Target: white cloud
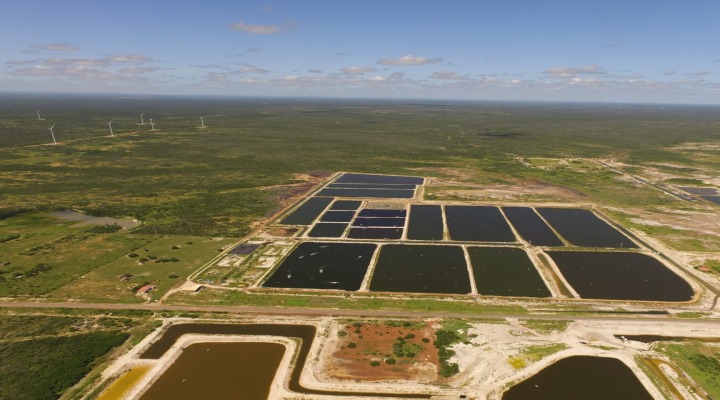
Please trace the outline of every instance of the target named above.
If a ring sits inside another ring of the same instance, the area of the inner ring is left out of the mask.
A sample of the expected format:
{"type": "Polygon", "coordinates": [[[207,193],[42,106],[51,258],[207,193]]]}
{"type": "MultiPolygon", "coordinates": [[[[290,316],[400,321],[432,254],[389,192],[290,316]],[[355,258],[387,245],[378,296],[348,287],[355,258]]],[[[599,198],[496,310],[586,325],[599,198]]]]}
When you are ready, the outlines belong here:
{"type": "Polygon", "coordinates": [[[586,65],[588,66],[574,67],[564,67],[552,68],[544,70],[543,73],[547,75],[552,78],[561,79],[571,79],[579,75],[602,75],[607,74],[605,68],[600,66],[594,65],[586,65]]]}
{"type": "Polygon", "coordinates": [[[247,64],[243,67],[241,68],[236,72],[243,74],[248,73],[257,74],[261,74],[268,73],[269,71],[265,69],[252,65],[247,64]]]}
{"type": "Polygon", "coordinates": [[[229,28],[235,31],[240,31],[251,34],[256,35],[267,35],[278,34],[288,30],[293,24],[289,22],[281,25],[264,25],[248,24],[243,21],[238,22],[233,24],[229,28]]]}
{"type": "Polygon", "coordinates": [[[444,60],[441,58],[427,58],[408,54],[398,58],[390,59],[380,59],[377,63],[381,65],[424,65],[440,63],[444,60]]]}
{"type": "Polygon", "coordinates": [[[30,54],[36,54],[45,51],[65,51],[67,52],[79,50],[79,48],[75,46],[65,43],[48,43],[50,44],[36,45],[32,46],[27,49],[23,51],[23,53],[30,54]]]}
{"type": "Polygon", "coordinates": [[[141,78],[136,75],[156,71],[157,67],[139,67],[132,64],[140,64],[152,61],[150,57],[139,54],[129,54],[125,55],[116,55],[100,58],[47,58],[28,61],[10,61],[5,64],[11,67],[10,74],[17,76],[49,76],[81,80],[100,81],[116,81],[121,80],[136,81],[141,78]]]}
{"type": "Polygon", "coordinates": [[[707,71],[697,71],[699,72],[684,73],[681,75],[686,76],[697,77],[702,76],[706,76],[711,74],[711,72],[707,71]]]}
{"type": "Polygon", "coordinates": [[[345,75],[361,75],[370,72],[374,72],[378,70],[374,69],[376,68],[370,67],[350,66],[352,67],[346,67],[341,69],[341,72],[345,75]]]}
{"type": "Polygon", "coordinates": [[[429,76],[429,77],[433,79],[448,80],[463,80],[467,79],[467,77],[451,71],[437,71],[433,73],[429,76]]]}

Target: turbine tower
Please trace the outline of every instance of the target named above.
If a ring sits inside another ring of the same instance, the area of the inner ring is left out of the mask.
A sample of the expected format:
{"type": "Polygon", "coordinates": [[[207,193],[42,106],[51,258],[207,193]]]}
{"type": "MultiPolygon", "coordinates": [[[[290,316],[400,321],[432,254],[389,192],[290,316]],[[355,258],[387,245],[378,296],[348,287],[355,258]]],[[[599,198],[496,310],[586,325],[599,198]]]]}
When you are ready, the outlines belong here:
{"type": "Polygon", "coordinates": [[[201,128],[206,128],[206,126],[204,124],[204,117],[201,116],[200,118],[201,122],[201,128]]]}
{"type": "Polygon", "coordinates": [[[41,118],[40,114],[40,110],[36,110],[37,116],[39,121],[43,121],[44,119],[41,118]]]}
{"type": "Polygon", "coordinates": [[[156,130],[154,128],[154,124],[152,118],[150,118],[151,131],[152,131],[156,130]]]}
{"type": "Polygon", "coordinates": [[[144,112],[140,114],[141,122],[140,126],[141,125],[145,125],[143,116],[144,114],[144,112]]]}
{"type": "Polygon", "coordinates": [[[113,136],[114,136],[114,135],[111,124],[113,121],[112,119],[108,124],[110,132],[110,135],[113,136]]]}
{"type": "Polygon", "coordinates": [[[55,144],[57,144],[57,142],[54,135],[53,129],[55,125],[54,125],[50,127],[50,131],[52,136],[53,142],[55,144]]]}

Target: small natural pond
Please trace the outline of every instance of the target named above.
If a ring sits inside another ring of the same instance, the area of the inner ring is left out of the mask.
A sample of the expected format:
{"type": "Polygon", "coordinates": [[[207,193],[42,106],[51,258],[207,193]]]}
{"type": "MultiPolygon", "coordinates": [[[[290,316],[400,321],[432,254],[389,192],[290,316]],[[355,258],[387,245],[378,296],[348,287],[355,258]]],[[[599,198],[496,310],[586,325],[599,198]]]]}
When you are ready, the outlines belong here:
{"type": "Polygon", "coordinates": [[[126,229],[133,228],[139,224],[134,220],[129,218],[122,219],[107,217],[98,217],[94,216],[71,210],[65,210],[63,211],[53,212],[52,215],[65,220],[73,222],[77,222],[81,225],[117,225],[126,229]]]}
{"type": "Polygon", "coordinates": [[[528,379],[513,386],[503,394],[502,400],[550,400],[571,399],[594,400],[654,400],[631,369],[620,360],[613,358],[586,356],[572,356],[558,361],[542,370],[528,379]]]}

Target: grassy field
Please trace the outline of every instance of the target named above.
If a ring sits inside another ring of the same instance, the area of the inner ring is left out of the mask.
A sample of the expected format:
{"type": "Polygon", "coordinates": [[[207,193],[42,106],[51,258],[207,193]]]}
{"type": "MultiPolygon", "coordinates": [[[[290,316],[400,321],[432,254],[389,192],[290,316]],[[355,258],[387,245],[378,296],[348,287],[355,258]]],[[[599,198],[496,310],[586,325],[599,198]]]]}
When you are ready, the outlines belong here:
{"type": "Polygon", "coordinates": [[[104,233],[96,233],[93,227],[75,225],[43,213],[32,212],[18,215],[0,220],[0,231],[15,238],[0,243],[0,263],[10,263],[0,268],[0,296],[31,297],[43,296],[62,286],[82,278],[81,277],[101,266],[111,262],[155,239],[150,235],[129,234],[124,232],[104,233]]]}
{"type": "Polygon", "coordinates": [[[145,222],[139,231],[153,233],[238,237],[247,233],[254,220],[272,214],[290,190],[282,185],[298,183],[297,173],[328,174],[339,170],[443,176],[454,170],[467,169],[472,182],[541,182],[565,186],[585,194],[589,199],[616,205],[668,205],[676,201],[650,189],[619,181],[613,173],[585,166],[559,165],[546,161],[537,166],[523,162],[552,158],[611,157],[630,163],[676,163],[691,169],[718,169],[718,160],[673,148],[683,143],[715,141],[720,121],[714,108],[667,107],[643,106],[450,103],[440,104],[379,101],[331,101],[220,99],[76,97],[56,98],[0,97],[0,195],[4,200],[1,210],[79,208],[94,215],[131,216],[145,222]],[[15,149],[11,147],[45,143],[44,124],[56,122],[59,139],[90,139],[53,146],[41,146],[15,149]],[[137,125],[140,109],[154,115],[157,131],[137,125]],[[103,137],[106,120],[112,117],[118,138],[103,137]],[[47,121],[36,121],[33,110],[43,107],[47,121]],[[198,115],[205,115],[208,129],[198,129],[198,115]]]}
{"type": "Polygon", "coordinates": [[[713,345],[696,342],[676,344],[662,344],[659,349],[668,355],[674,363],[680,367],[685,372],[713,398],[720,398],[720,350],[717,345],[713,345]]]}
{"type": "Polygon", "coordinates": [[[189,236],[173,236],[160,238],[140,248],[94,270],[83,278],[68,284],[51,293],[50,297],[61,299],[73,299],[92,302],[142,302],[159,299],[171,288],[184,282],[187,277],[216,254],[225,246],[235,241],[234,239],[213,238],[189,236]],[[137,288],[149,284],[157,287],[146,298],[135,294],[137,288]],[[131,275],[130,279],[121,281],[121,277],[131,275]]]}

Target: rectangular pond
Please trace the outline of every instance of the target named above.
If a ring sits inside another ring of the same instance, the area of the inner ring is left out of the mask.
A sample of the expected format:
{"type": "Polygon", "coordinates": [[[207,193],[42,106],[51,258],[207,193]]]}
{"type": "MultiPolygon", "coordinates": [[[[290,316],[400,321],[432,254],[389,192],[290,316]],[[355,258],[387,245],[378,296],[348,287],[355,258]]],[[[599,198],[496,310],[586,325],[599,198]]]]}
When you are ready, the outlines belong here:
{"type": "Polygon", "coordinates": [[[471,292],[470,280],[463,251],[460,246],[410,245],[389,245],[382,245],[370,284],[370,291],[397,292],[433,293],[466,294],[471,292]]]}
{"type": "Polygon", "coordinates": [[[357,217],[353,223],[353,227],[404,227],[405,223],[405,218],[401,217],[396,218],[388,217],[371,218],[367,218],[357,217]]]}
{"type": "Polygon", "coordinates": [[[309,237],[320,237],[337,238],[342,237],[348,225],[347,223],[317,223],[311,230],[308,234],[309,237]]]}
{"type": "Polygon", "coordinates": [[[263,283],[262,287],[285,288],[332,289],[354,291],[359,289],[369,265],[372,255],[376,248],[376,244],[338,243],[305,242],[296,247],[267,280],[263,283]]]}
{"type": "Polygon", "coordinates": [[[284,345],[277,343],[249,343],[195,343],[184,348],[181,354],[141,397],[142,400],[153,400],[201,398],[222,399],[234,398],[252,400],[268,400],[271,386],[286,349],[284,345]]]}
{"type": "Polygon", "coordinates": [[[338,183],[363,183],[386,184],[401,184],[422,185],[424,182],[424,178],[420,177],[389,175],[360,174],[354,173],[345,173],[339,177],[333,182],[338,183]]]}
{"type": "Polygon", "coordinates": [[[310,225],[325,209],[333,200],[333,198],[321,197],[312,197],[308,199],[280,222],[280,224],[289,225],[310,225]]]}
{"type": "Polygon", "coordinates": [[[325,196],[357,198],[413,198],[415,194],[415,190],[393,189],[346,189],[324,188],[317,193],[318,196],[325,196]]]}
{"type": "Polygon", "coordinates": [[[401,239],[403,232],[403,228],[375,228],[357,227],[355,228],[351,228],[347,236],[348,238],[357,239],[401,239]]]}
{"type": "Polygon", "coordinates": [[[332,183],[325,186],[326,188],[341,189],[394,189],[411,190],[415,190],[416,185],[402,184],[374,184],[370,183],[366,184],[358,183],[332,183]]]}
{"type": "Polygon", "coordinates": [[[563,246],[563,243],[552,230],[532,208],[526,207],[502,207],[503,212],[520,236],[530,244],[536,246],[563,246]]]}
{"type": "Polygon", "coordinates": [[[468,251],[476,285],[479,294],[495,296],[546,297],[550,297],[551,293],[545,284],[537,270],[525,251],[519,248],[499,247],[468,247],[468,251]]]}
{"type": "Polygon", "coordinates": [[[563,236],[567,241],[576,246],[587,247],[630,248],[637,248],[638,246],[627,237],[589,210],[581,209],[543,208],[537,208],[537,210],[559,234],[563,236]]]}
{"type": "Polygon", "coordinates": [[[368,208],[360,211],[358,217],[405,217],[407,212],[403,209],[374,209],[368,208]]]}
{"type": "Polygon", "coordinates": [[[549,251],[547,253],[555,263],[566,280],[582,298],[592,299],[681,302],[692,300],[694,293],[692,287],[683,279],[658,260],[645,254],[626,252],[591,252],[549,251]]]}
{"type": "Polygon", "coordinates": [[[336,200],[329,209],[335,211],[342,210],[355,211],[361,206],[362,202],[354,200],[336,200]]]}
{"type": "Polygon", "coordinates": [[[715,204],[720,205],[720,196],[701,196],[702,198],[715,204]]]}
{"type": "Polygon", "coordinates": [[[681,187],[679,188],[689,193],[695,195],[708,196],[720,194],[716,188],[706,187],[681,187]]]}
{"type": "Polygon", "coordinates": [[[351,222],[355,214],[355,211],[326,211],[321,217],[320,221],[325,222],[351,222]]]}
{"type": "Polygon", "coordinates": [[[443,240],[444,228],[442,209],[440,205],[411,205],[410,218],[408,224],[407,238],[413,240],[443,240]]]}
{"type": "Polygon", "coordinates": [[[449,234],[451,240],[458,241],[504,242],[514,242],[516,239],[510,227],[498,208],[490,206],[445,206],[445,212],[449,234]]]}

